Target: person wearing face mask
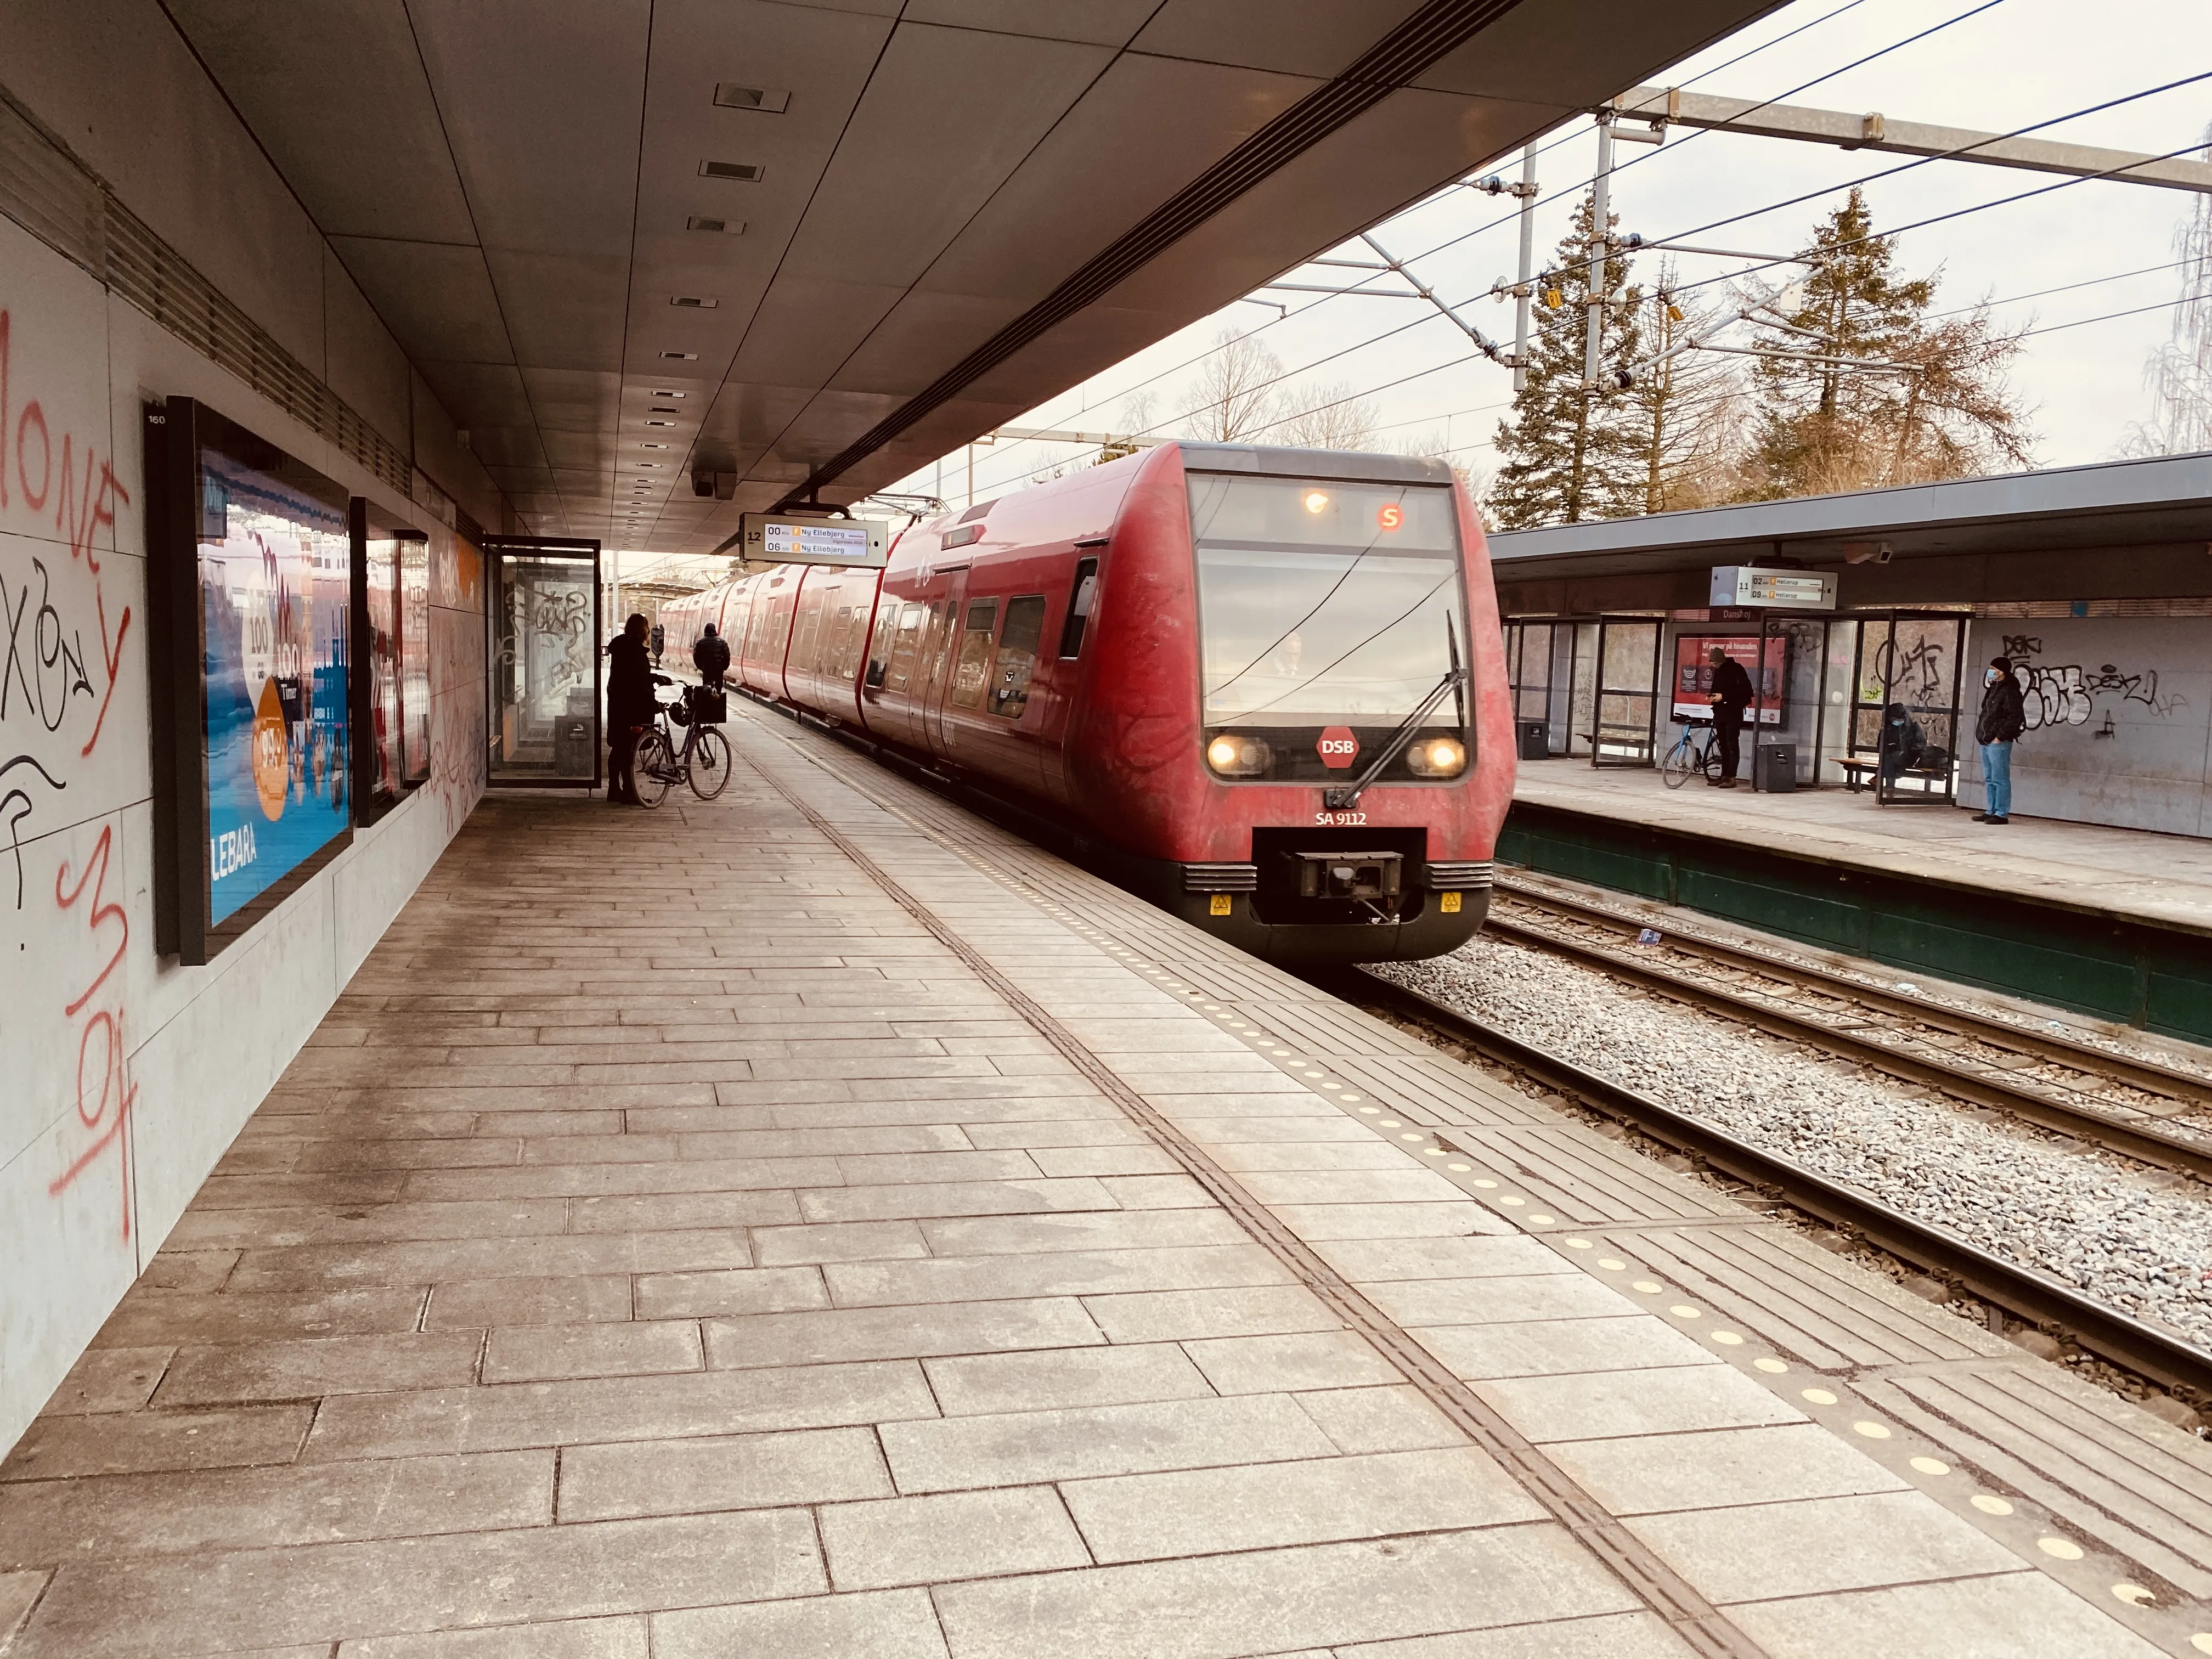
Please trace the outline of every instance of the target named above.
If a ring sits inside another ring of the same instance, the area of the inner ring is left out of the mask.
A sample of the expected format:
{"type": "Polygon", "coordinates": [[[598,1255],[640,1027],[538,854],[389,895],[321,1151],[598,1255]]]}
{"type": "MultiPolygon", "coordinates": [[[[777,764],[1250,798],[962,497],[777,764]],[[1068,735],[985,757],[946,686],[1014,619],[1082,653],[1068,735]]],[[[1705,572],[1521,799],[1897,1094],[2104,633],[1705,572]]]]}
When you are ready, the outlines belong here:
{"type": "Polygon", "coordinates": [[[2008,657],[2000,655],[1993,659],[1984,674],[1985,690],[1977,723],[1976,738],[1980,748],[1986,800],[1985,811],[1974,816],[1974,822],[1997,824],[2008,823],[2011,801],[2010,763],[2014,743],[2026,730],[2023,694],[2008,657]]]}

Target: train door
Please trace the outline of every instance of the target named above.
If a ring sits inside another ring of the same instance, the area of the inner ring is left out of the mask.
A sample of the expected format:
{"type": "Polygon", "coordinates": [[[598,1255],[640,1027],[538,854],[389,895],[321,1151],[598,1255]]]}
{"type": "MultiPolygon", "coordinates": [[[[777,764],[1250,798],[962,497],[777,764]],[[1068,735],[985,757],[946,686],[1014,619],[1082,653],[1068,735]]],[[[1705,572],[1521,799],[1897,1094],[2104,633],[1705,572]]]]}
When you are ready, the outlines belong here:
{"type": "Polygon", "coordinates": [[[1048,608],[1047,635],[1037,665],[1036,686],[1031,696],[1033,716],[1037,724],[1042,788],[1055,799],[1066,793],[1065,746],[1090,619],[1098,590],[1100,558],[1087,554],[1078,559],[1060,605],[1048,608]]]}
{"type": "Polygon", "coordinates": [[[932,603],[930,613],[930,636],[926,647],[929,660],[929,673],[919,703],[924,745],[935,756],[950,758],[956,743],[944,720],[957,659],[963,612],[968,586],[969,568],[963,566],[945,574],[947,586],[942,598],[932,603]]]}

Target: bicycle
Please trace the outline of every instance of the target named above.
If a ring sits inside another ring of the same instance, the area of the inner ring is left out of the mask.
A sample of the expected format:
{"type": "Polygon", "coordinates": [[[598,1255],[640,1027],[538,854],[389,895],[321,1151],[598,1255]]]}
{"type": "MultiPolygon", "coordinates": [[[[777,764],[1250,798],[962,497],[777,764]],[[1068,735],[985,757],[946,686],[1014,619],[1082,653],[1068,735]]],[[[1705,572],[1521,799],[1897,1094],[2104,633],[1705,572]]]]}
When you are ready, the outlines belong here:
{"type": "Polygon", "coordinates": [[[1716,746],[1713,723],[1709,718],[1684,717],[1682,734],[1662,760],[1659,768],[1663,782],[1670,789],[1681,787],[1693,775],[1703,775],[1710,783],[1720,777],[1719,756],[1716,746]]]}
{"type": "MultiPolygon", "coordinates": [[[[716,799],[727,785],[732,769],[732,750],[724,734],[701,717],[707,687],[684,686],[676,703],[655,702],[655,720],[641,735],[633,768],[639,799],[648,808],[659,805],[672,785],[684,782],[702,801],[716,799]],[[672,722],[685,730],[679,747],[670,727],[672,722]]],[[[665,676],[654,675],[657,684],[675,684],[665,676]]]]}

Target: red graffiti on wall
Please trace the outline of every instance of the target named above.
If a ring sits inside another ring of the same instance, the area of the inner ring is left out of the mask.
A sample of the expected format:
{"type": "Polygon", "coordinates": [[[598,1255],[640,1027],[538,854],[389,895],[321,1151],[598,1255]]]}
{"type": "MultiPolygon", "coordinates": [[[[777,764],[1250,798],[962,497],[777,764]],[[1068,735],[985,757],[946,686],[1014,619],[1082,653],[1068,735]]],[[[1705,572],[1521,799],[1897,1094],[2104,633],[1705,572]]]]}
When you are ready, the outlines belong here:
{"type": "Polygon", "coordinates": [[[50,1195],[58,1196],[74,1183],[111,1146],[117,1149],[120,1182],[121,1236],[127,1241],[131,1235],[128,1122],[137,1086],[129,1079],[122,1006],[92,1007],[94,1000],[123,962],[130,932],[123,906],[105,897],[104,890],[112,851],[113,826],[105,824],[73,888],[66,860],[58,869],[55,891],[58,909],[75,909],[89,885],[93,893],[87,917],[88,933],[96,940],[102,925],[112,921],[120,930],[113,951],[87,988],[64,1008],[64,1017],[73,1022],[82,1017],[76,1075],[76,1110],[81,1123],[95,1138],[49,1186],[50,1195]],[[88,1085],[96,1079],[96,1098],[88,1085]]]}
{"type": "Polygon", "coordinates": [[[132,616],[128,605],[123,606],[111,629],[96,547],[100,531],[114,526],[116,505],[130,505],[128,491],[113,471],[113,457],[100,461],[89,440],[82,446],[82,471],[77,468],[75,434],[65,430],[61,437],[58,480],[55,476],[55,447],[45,411],[37,398],[27,401],[19,414],[13,410],[10,353],[12,321],[9,312],[0,308],[0,510],[11,506],[8,464],[12,459],[16,487],[25,507],[43,513],[49,500],[56,500],[53,525],[70,546],[72,561],[82,557],[91,574],[106,682],[94,727],[79,752],[88,757],[98,744],[117,685],[123,649],[132,616]],[[37,463],[35,487],[31,464],[34,439],[37,463]]]}

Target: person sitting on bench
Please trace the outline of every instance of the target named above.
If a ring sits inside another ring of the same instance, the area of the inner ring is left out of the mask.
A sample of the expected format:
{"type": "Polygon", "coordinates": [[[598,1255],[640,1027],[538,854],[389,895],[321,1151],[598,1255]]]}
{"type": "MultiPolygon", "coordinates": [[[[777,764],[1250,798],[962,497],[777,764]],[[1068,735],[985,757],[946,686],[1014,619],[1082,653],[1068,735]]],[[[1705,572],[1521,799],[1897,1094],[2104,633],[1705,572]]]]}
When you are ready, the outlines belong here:
{"type": "Polygon", "coordinates": [[[1901,774],[1919,765],[1928,751],[1924,730],[1902,702],[1892,702],[1885,709],[1878,750],[1880,781],[1885,785],[1894,784],[1901,774]]]}

